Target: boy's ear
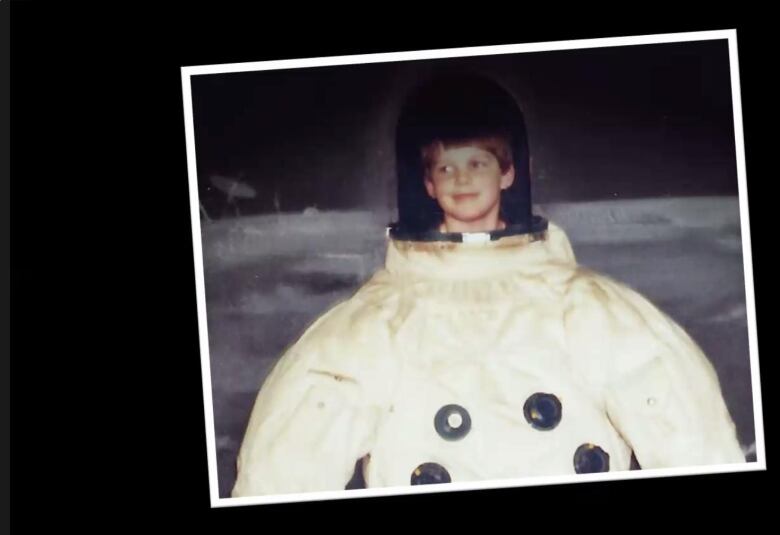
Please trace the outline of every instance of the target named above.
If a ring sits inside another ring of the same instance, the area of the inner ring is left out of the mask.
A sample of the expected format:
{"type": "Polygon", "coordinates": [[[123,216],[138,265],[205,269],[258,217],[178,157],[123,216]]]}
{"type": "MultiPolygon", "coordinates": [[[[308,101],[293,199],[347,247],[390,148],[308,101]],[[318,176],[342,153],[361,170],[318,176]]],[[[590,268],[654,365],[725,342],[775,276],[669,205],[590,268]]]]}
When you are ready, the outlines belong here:
{"type": "Polygon", "coordinates": [[[500,182],[500,186],[502,190],[509,188],[513,184],[515,177],[515,169],[513,165],[511,165],[506,172],[502,174],[500,182]]]}
{"type": "Polygon", "coordinates": [[[435,192],[435,187],[432,181],[428,178],[427,174],[424,180],[425,187],[428,194],[431,198],[436,199],[435,192]]]}

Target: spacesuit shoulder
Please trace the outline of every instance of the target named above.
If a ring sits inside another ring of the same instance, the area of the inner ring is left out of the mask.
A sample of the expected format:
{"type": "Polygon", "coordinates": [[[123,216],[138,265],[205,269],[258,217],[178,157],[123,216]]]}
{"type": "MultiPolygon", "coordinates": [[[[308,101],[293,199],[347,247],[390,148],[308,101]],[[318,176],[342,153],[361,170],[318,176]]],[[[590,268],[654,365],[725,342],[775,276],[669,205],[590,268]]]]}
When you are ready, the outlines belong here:
{"type": "Polygon", "coordinates": [[[600,365],[610,372],[604,379],[613,380],[655,359],[683,353],[694,356],[706,369],[710,365],[692,338],[672,319],[644,296],[634,289],[609,277],[579,266],[570,282],[564,313],[569,341],[578,351],[601,361],[600,365]]]}
{"type": "Polygon", "coordinates": [[[369,451],[373,437],[374,419],[384,398],[383,383],[374,363],[375,353],[364,341],[370,338],[360,329],[353,328],[366,313],[363,301],[355,296],[337,304],[320,316],[280,358],[263,384],[255,401],[237,462],[238,475],[232,496],[242,496],[344,488],[354,468],[355,461],[369,451]]]}
{"type": "Polygon", "coordinates": [[[645,468],[740,462],[745,461],[736,436],[736,428],[722,394],[718,376],[714,366],[690,335],[670,317],[635,290],[610,278],[582,269],[571,283],[565,315],[570,348],[587,364],[591,379],[599,384],[602,398],[611,421],[632,447],[641,465],[645,468]]]}
{"type": "MultiPolygon", "coordinates": [[[[577,342],[592,352],[601,352],[605,373],[603,387],[605,404],[611,420],[632,447],[641,465],[645,468],[744,462],[744,458],[737,439],[736,428],[724,399],[716,369],[697,343],[680,325],[636,290],[604,276],[589,273],[586,284],[592,304],[590,322],[599,329],[586,339],[586,332],[580,332],[577,342]]],[[[580,328],[587,327],[587,322],[579,320],[580,328]]]]}
{"type": "Polygon", "coordinates": [[[318,374],[349,382],[373,382],[379,370],[390,365],[387,361],[388,318],[392,315],[394,291],[382,281],[374,277],[365,284],[351,297],[336,304],[314,321],[292,345],[285,351],[266,382],[271,383],[275,377],[285,375],[318,374]]]}

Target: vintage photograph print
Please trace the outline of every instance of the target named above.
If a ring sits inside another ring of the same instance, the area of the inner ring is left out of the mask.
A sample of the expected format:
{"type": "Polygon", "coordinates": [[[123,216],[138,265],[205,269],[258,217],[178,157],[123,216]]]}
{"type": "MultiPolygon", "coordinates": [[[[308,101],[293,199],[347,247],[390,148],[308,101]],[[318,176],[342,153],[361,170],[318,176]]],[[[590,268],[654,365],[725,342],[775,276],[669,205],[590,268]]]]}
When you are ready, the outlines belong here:
{"type": "Polygon", "coordinates": [[[212,507],[758,470],[766,470],[738,65],[738,31],[718,31],[183,67],[182,75],[206,430],[212,507]]]}

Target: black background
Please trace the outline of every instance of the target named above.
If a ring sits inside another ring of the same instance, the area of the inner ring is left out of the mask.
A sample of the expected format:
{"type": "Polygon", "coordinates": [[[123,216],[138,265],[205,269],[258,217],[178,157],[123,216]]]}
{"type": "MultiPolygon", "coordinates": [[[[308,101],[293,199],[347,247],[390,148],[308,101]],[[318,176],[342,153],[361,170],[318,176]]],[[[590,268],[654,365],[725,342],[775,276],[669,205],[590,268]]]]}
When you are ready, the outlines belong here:
{"type": "Polygon", "coordinates": [[[103,532],[142,528],[149,530],[286,530],[304,520],[316,530],[375,529],[379,526],[414,531],[424,523],[442,531],[473,522],[478,528],[529,529],[531,521],[552,530],[568,518],[580,529],[614,527],[634,530],[657,518],[669,530],[679,525],[674,512],[688,512],[699,526],[735,517],[742,526],[765,510],[760,503],[770,472],[702,476],[298,504],[210,509],[182,105],[180,66],[190,65],[737,28],[759,333],[766,444],[771,451],[772,361],[770,333],[775,196],[771,192],[776,173],[770,159],[776,154],[773,29],[758,26],[763,14],[698,12],[684,21],[676,11],[629,5],[616,12],[584,6],[578,13],[558,4],[547,14],[499,6],[435,7],[431,16],[394,4],[353,7],[337,13],[331,5],[321,15],[302,5],[288,6],[289,14],[272,13],[266,5],[250,13],[237,4],[217,12],[215,5],[172,5],[167,13],[141,3],[78,5],[1,0],[3,49],[9,44],[11,109],[10,174],[5,167],[3,201],[15,198],[9,257],[14,267],[9,296],[13,314],[9,367],[14,380],[11,425],[14,455],[10,469],[16,527],[35,532],[40,525],[103,532]]]}

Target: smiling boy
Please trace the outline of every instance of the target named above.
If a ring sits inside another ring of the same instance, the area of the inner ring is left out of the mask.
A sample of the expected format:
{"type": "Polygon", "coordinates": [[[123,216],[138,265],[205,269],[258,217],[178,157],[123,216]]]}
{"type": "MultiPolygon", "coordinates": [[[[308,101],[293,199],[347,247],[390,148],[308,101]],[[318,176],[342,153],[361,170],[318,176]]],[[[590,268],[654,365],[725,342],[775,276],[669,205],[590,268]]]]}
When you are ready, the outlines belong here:
{"type": "Polygon", "coordinates": [[[514,168],[509,157],[499,161],[497,146],[506,145],[499,140],[487,141],[471,145],[447,147],[439,141],[423,153],[426,166],[425,186],[428,193],[437,202],[444,212],[444,217],[440,227],[441,232],[459,233],[498,230],[504,229],[507,225],[500,218],[500,205],[501,191],[511,186],[514,180],[514,168]]]}

